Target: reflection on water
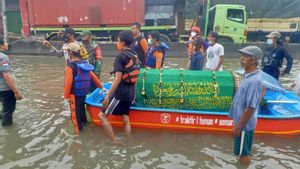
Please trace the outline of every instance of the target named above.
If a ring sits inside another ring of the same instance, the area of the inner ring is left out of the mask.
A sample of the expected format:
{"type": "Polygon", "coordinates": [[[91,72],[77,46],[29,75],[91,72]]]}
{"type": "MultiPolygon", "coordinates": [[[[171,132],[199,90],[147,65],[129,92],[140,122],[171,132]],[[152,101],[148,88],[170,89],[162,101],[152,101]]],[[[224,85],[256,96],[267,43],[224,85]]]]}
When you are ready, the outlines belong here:
{"type": "MultiPolygon", "coordinates": [[[[104,168],[131,169],[166,168],[174,169],[215,168],[243,168],[232,154],[232,139],[230,135],[219,133],[188,133],[142,129],[133,129],[132,136],[126,137],[120,129],[116,129],[122,144],[118,145],[112,145],[102,129],[91,124],[78,136],[73,136],[70,131],[71,121],[68,113],[64,110],[63,101],[63,82],[64,64],[63,60],[54,57],[20,56],[14,59],[18,83],[25,97],[18,105],[14,117],[14,126],[7,128],[0,127],[0,168],[60,168],[64,169],[73,168],[104,168]]],[[[249,168],[300,168],[300,151],[299,146],[300,136],[291,137],[256,135],[253,151],[253,162],[249,168]]],[[[104,63],[102,81],[107,81],[111,80],[110,72],[113,58],[105,58],[104,63]]],[[[186,67],[187,59],[167,59],[166,66],[173,68],[186,67]]],[[[239,59],[227,59],[225,69],[234,69],[239,67],[239,59]]],[[[281,78],[285,85],[291,82],[293,75],[281,78]]]]}

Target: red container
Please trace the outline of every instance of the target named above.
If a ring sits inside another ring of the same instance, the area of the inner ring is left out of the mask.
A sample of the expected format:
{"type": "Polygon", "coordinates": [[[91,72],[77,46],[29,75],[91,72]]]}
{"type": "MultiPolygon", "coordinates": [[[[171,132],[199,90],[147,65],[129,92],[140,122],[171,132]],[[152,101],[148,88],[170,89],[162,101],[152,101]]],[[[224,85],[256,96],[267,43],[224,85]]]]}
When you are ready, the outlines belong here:
{"type": "Polygon", "coordinates": [[[144,22],[145,7],[144,0],[27,0],[27,12],[29,16],[29,23],[31,27],[60,27],[64,25],[75,27],[105,26],[125,26],[130,25],[134,22],[139,22],[143,24],[144,22]]]}

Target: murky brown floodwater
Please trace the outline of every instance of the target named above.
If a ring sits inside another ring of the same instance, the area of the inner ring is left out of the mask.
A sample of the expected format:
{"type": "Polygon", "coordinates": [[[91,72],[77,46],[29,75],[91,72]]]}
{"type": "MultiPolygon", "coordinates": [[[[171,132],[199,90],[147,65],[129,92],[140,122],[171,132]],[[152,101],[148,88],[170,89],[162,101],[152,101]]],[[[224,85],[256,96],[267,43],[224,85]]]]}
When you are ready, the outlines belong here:
{"type": "MultiPolygon", "coordinates": [[[[149,169],[153,168],[162,169],[231,168],[243,168],[232,154],[232,139],[230,135],[219,133],[185,133],[144,129],[134,129],[131,137],[125,137],[121,130],[117,129],[118,135],[122,141],[122,145],[112,145],[101,127],[91,125],[78,136],[69,134],[71,124],[70,117],[64,112],[63,99],[63,83],[64,61],[55,57],[23,56],[13,58],[17,80],[25,99],[18,103],[14,118],[14,125],[9,128],[0,128],[0,169],[17,168],[28,168],[33,169],[40,168],[79,169],[83,168],[124,169],[149,169]]],[[[300,136],[290,137],[262,135],[255,135],[255,142],[253,150],[253,162],[249,168],[268,168],[272,169],[279,168],[300,168],[300,136]]],[[[103,81],[110,80],[109,72],[111,68],[113,58],[104,58],[103,81]]],[[[186,59],[167,59],[166,65],[174,68],[185,67],[186,59]]],[[[234,69],[239,67],[239,59],[227,59],[225,69],[234,69]]],[[[285,84],[291,83],[292,74],[282,79],[285,84]]]]}

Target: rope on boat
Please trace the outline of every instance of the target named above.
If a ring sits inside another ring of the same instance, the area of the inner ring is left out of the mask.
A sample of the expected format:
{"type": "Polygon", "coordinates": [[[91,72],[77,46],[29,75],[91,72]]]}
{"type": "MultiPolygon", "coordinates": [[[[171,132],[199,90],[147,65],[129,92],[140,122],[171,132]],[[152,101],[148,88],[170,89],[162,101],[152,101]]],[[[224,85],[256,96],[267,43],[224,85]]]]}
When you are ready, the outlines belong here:
{"type": "Polygon", "coordinates": [[[142,82],[142,88],[141,95],[144,96],[146,95],[145,86],[146,80],[146,76],[148,69],[149,68],[145,68],[143,73],[142,82]]]}
{"type": "Polygon", "coordinates": [[[159,104],[163,103],[162,102],[162,82],[163,84],[162,80],[163,72],[163,68],[161,68],[160,71],[160,75],[159,88],[159,104]]]}
{"type": "Polygon", "coordinates": [[[183,70],[181,67],[180,72],[180,103],[183,104],[184,102],[184,77],[183,70]]]}
{"type": "Polygon", "coordinates": [[[216,73],[214,70],[212,73],[213,84],[214,90],[213,91],[214,97],[213,95],[214,98],[218,97],[219,90],[217,89],[219,89],[219,85],[217,81],[216,73]]]}

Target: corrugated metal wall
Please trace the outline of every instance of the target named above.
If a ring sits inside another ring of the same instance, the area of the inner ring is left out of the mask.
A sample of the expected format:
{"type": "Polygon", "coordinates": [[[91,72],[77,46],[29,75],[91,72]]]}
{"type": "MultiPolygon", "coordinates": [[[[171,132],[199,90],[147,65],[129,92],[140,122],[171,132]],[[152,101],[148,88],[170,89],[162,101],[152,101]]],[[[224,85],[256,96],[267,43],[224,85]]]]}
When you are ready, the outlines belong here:
{"type": "Polygon", "coordinates": [[[70,26],[96,26],[101,25],[105,26],[116,25],[120,26],[125,25],[130,25],[134,22],[144,23],[144,0],[79,0],[27,0],[28,6],[30,25],[35,27],[52,26],[54,27],[67,25],[70,26]]]}

